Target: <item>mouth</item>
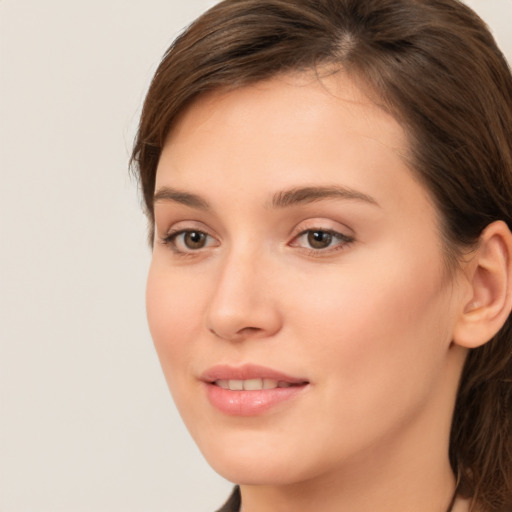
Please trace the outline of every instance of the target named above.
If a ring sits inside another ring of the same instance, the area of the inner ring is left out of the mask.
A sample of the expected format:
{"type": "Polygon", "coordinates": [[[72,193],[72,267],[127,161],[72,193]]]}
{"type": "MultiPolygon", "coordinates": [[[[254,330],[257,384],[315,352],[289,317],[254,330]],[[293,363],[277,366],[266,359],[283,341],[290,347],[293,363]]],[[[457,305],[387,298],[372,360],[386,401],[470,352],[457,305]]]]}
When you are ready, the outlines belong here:
{"type": "Polygon", "coordinates": [[[260,378],[254,378],[245,380],[231,379],[227,380],[223,379],[219,379],[210,383],[226,390],[237,391],[249,391],[272,390],[278,388],[288,388],[296,386],[306,385],[309,382],[305,381],[300,383],[294,383],[286,381],[279,381],[274,379],[260,378]]]}
{"type": "Polygon", "coordinates": [[[221,365],[210,368],[202,375],[201,379],[205,385],[206,394],[211,404],[222,413],[231,416],[254,416],[261,415],[272,409],[290,402],[292,398],[298,397],[308,388],[310,383],[307,379],[290,376],[269,368],[252,365],[247,365],[235,367],[221,365]]]}

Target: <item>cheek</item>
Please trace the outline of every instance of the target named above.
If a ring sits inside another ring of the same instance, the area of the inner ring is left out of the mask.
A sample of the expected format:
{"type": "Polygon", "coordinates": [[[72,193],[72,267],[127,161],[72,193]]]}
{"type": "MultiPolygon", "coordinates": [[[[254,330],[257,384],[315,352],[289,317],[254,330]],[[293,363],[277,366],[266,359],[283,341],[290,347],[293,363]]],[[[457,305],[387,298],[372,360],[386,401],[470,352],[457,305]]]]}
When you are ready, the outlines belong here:
{"type": "Polygon", "coordinates": [[[195,344],[199,337],[199,330],[201,314],[201,296],[195,291],[197,287],[180,277],[179,273],[171,273],[155,259],[151,265],[148,277],[146,291],[146,304],[148,323],[155,347],[163,370],[170,387],[190,365],[195,344]]]}
{"type": "Polygon", "coordinates": [[[397,260],[377,268],[351,266],[351,273],[340,272],[324,280],[316,280],[316,293],[302,296],[302,303],[299,298],[293,307],[297,338],[303,340],[301,357],[313,368],[319,368],[318,380],[330,386],[327,399],[339,404],[341,408],[359,411],[384,408],[396,397],[403,405],[426,394],[441,369],[443,358],[450,341],[450,312],[449,297],[439,273],[434,270],[428,275],[420,270],[423,265],[414,266],[397,260]]]}

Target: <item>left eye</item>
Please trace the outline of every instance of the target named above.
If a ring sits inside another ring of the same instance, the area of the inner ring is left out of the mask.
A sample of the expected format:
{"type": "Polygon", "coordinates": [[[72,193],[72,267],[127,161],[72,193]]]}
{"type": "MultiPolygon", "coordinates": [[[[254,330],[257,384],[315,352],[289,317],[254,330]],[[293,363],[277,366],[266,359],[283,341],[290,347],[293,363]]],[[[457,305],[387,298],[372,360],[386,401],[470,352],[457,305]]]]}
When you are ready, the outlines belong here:
{"type": "Polygon", "coordinates": [[[352,241],[350,237],[334,231],[318,229],[313,229],[304,231],[296,237],[292,245],[315,250],[323,250],[344,245],[352,241]]]}

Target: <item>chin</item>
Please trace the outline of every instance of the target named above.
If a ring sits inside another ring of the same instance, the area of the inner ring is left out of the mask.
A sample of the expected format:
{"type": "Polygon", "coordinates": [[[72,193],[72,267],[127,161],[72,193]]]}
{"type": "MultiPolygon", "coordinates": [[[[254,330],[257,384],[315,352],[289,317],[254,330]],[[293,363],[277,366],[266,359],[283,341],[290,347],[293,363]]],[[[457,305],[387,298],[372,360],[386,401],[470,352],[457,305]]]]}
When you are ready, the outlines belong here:
{"type": "Polygon", "coordinates": [[[269,442],[263,447],[260,440],[251,439],[244,435],[245,439],[217,440],[204,445],[199,442],[199,447],[210,466],[221,476],[234,483],[248,485],[283,485],[292,483],[298,478],[296,474],[298,468],[296,464],[289,464],[298,457],[291,456],[286,450],[276,448],[269,442]]]}
{"type": "Polygon", "coordinates": [[[297,482],[301,480],[300,476],[290,472],[290,460],[282,464],[271,462],[264,463],[252,461],[236,460],[208,460],[209,463],[216,472],[224,478],[236,484],[243,485],[289,485],[297,482]]]}

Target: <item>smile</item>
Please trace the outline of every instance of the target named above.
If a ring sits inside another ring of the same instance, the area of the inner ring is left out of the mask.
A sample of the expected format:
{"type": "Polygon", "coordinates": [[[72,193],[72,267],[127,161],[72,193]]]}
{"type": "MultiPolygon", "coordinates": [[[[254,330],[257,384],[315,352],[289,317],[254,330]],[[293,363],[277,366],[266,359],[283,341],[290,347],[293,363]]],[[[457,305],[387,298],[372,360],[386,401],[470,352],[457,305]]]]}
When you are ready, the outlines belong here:
{"type": "Polygon", "coordinates": [[[209,369],[201,377],[208,400],[215,409],[228,416],[241,416],[246,417],[262,415],[271,409],[282,406],[301,394],[308,388],[310,383],[305,379],[290,376],[272,369],[254,365],[245,365],[236,367],[221,365],[209,369]]]}

